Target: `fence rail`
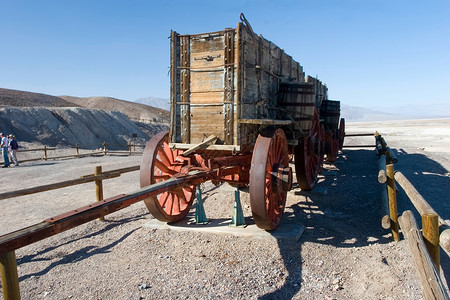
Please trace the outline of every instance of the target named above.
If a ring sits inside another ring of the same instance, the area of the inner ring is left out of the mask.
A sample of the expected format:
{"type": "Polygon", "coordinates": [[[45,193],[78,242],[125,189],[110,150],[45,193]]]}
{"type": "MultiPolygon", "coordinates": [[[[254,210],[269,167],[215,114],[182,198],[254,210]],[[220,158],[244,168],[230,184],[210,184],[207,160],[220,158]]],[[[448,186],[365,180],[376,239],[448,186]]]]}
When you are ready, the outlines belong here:
{"type": "Polygon", "coordinates": [[[419,279],[425,299],[450,299],[440,277],[440,246],[448,252],[450,252],[450,231],[449,227],[446,223],[420,194],[406,177],[400,171],[394,172],[394,165],[398,160],[394,152],[388,147],[386,142],[382,136],[377,132],[375,135],[376,143],[376,147],[379,157],[379,167],[378,180],[382,187],[382,191],[381,195],[383,210],[383,214],[381,222],[383,228],[387,229],[391,229],[393,238],[396,242],[400,240],[399,229],[400,227],[404,236],[408,241],[408,245],[410,250],[419,279]],[[422,220],[422,234],[411,211],[406,211],[400,216],[398,216],[397,207],[397,193],[399,189],[397,182],[405,192],[411,202],[421,216],[422,220]],[[439,231],[440,226],[444,229],[441,234],[443,242],[440,241],[439,231]]]}
{"type": "MultiPolygon", "coordinates": [[[[143,151],[136,151],[136,147],[140,149],[145,147],[145,144],[110,144],[105,142],[98,147],[100,145],[78,145],[67,147],[75,149],[75,153],[71,155],[48,156],[48,151],[57,151],[61,148],[55,147],[49,147],[45,146],[41,148],[23,149],[19,149],[17,153],[30,152],[39,152],[43,151],[43,155],[35,158],[19,159],[19,163],[27,162],[47,160],[53,159],[74,158],[79,158],[89,156],[103,155],[112,154],[126,154],[130,155],[135,154],[141,154],[143,151]],[[113,147],[122,147],[128,150],[108,150],[108,146],[113,147]],[[92,152],[81,153],[80,154],[80,150],[89,150],[92,152]],[[91,148],[95,146],[96,151],[91,148]]],[[[4,160],[1,160],[0,163],[4,165],[4,160]]]]}
{"type": "MultiPolygon", "coordinates": [[[[103,216],[126,207],[138,201],[140,201],[144,198],[137,198],[136,195],[121,195],[103,200],[103,195],[102,180],[119,177],[121,174],[139,170],[141,166],[134,166],[102,172],[101,166],[96,166],[93,174],[84,175],[79,178],[10,192],[0,194],[0,200],[47,191],[95,181],[96,187],[96,204],[92,204],[62,215],[50,218],[42,222],[5,235],[0,236],[0,271],[4,300],[13,300],[20,299],[20,293],[15,250],[32,243],[82,224],[87,222],[96,218],[103,219],[103,216]],[[83,218],[79,217],[80,214],[88,215],[83,218]]],[[[139,191],[143,196],[150,192],[141,188],[139,191]]]]}

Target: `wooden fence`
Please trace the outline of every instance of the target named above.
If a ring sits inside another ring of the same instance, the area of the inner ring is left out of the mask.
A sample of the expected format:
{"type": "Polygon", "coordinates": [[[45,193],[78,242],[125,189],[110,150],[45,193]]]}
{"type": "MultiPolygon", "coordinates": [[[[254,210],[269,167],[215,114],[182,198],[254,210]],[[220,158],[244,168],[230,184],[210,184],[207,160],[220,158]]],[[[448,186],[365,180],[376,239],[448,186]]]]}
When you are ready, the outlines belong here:
{"type": "MultiPolygon", "coordinates": [[[[6,235],[0,236],[0,270],[3,292],[3,296],[5,300],[13,300],[20,299],[20,293],[15,250],[25,245],[42,239],[67,229],[78,225],[73,221],[66,227],[59,225],[60,229],[51,228],[53,223],[46,221],[14,232],[6,235]],[[27,234],[33,236],[25,238],[26,242],[22,246],[18,242],[22,236],[27,234]],[[41,234],[38,232],[46,229],[50,227],[52,233],[41,234]]],[[[42,192],[90,182],[95,182],[96,186],[96,199],[100,206],[107,200],[103,200],[103,189],[102,180],[119,177],[121,174],[139,170],[141,166],[134,166],[102,172],[102,166],[96,166],[93,174],[84,175],[79,178],[40,186],[3,193],[0,194],[0,200],[3,200],[42,192]]],[[[99,220],[103,220],[103,216],[112,212],[112,209],[103,208],[101,212],[97,212],[99,220]]],[[[132,204],[131,200],[128,205],[122,204],[116,206],[114,211],[118,210],[132,204]]],[[[89,219],[85,218],[80,222],[84,222],[89,219]]],[[[89,209],[95,205],[88,205],[89,209]]],[[[68,218],[67,212],[64,216],[68,218]]],[[[112,201],[118,197],[113,197],[112,201]]],[[[55,221],[51,218],[47,220],[55,221]]]]}
{"type": "Polygon", "coordinates": [[[407,239],[425,299],[450,299],[440,277],[440,246],[448,252],[450,252],[449,242],[450,230],[448,226],[445,222],[419,193],[406,177],[400,172],[394,172],[394,165],[397,161],[395,154],[387,145],[386,140],[379,134],[375,133],[376,147],[379,157],[379,167],[378,180],[382,185],[382,191],[381,198],[383,202],[384,211],[381,222],[383,228],[387,229],[391,229],[393,238],[396,242],[400,240],[399,228],[401,229],[404,237],[407,239]],[[410,200],[421,216],[422,220],[422,234],[421,234],[416,221],[411,211],[407,210],[400,216],[398,216],[397,207],[397,194],[399,190],[399,186],[404,190],[410,200]],[[439,229],[440,225],[444,229],[441,235],[446,243],[440,243],[439,229]]]}
{"type": "MultiPolygon", "coordinates": [[[[135,154],[141,154],[143,149],[145,145],[129,143],[127,144],[111,144],[104,142],[100,145],[80,145],[76,144],[75,146],[68,147],[74,149],[74,153],[69,155],[61,155],[49,156],[49,152],[55,151],[56,152],[65,149],[67,152],[67,148],[50,147],[44,146],[42,148],[22,149],[18,149],[18,156],[19,163],[37,161],[47,160],[52,159],[75,158],[79,158],[87,156],[103,155],[112,154],[126,154],[130,155],[135,154]],[[38,155],[38,157],[34,158],[21,159],[19,154],[25,152],[33,152],[42,153],[42,155],[38,155]],[[121,148],[128,149],[126,150],[114,150],[108,149],[108,147],[121,148]],[[83,153],[82,154],[81,150],[88,151],[83,153]],[[135,151],[137,147],[138,151],[135,151]],[[99,146],[98,148],[95,146],[99,146]]],[[[0,163],[4,165],[4,160],[1,160],[0,163]]]]}

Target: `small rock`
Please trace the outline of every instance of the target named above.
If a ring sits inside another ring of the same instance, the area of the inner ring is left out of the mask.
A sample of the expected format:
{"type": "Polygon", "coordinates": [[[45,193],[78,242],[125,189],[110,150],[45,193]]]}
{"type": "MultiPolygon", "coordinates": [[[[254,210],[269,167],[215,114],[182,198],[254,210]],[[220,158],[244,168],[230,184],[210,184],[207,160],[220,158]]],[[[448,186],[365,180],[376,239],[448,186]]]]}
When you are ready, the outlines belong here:
{"type": "Polygon", "coordinates": [[[144,283],[140,285],[139,288],[141,290],[143,290],[148,288],[150,287],[146,285],[148,284],[144,283]]]}
{"type": "Polygon", "coordinates": [[[334,284],[332,289],[333,291],[337,291],[343,288],[338,284],[334,284]]]}

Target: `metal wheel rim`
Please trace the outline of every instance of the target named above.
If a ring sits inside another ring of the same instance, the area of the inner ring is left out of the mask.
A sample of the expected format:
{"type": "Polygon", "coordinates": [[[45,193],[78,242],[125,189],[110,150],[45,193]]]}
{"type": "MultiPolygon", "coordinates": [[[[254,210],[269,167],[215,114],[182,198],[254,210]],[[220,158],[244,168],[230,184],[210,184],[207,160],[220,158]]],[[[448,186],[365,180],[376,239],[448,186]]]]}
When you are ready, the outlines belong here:
{"type": "Polygon", "coordinates": [[[342,152],[344,142],[345,134],[345,119],[343,118],[340,119],[339,132],[339,150],[341,150],[342,152]]]}
{"type": "MultiPolygon", "coordinates": [[[[140,186],[143,187],[166,180],[177,174],[184,165],[186,165],[186,161],[180,158],[182,151],[170,149],[168,143],[168,132],[161,132],[154,136],[147,144],[143,154],[143,159],[140,168],[140,186]]],[[[189,211],[194,199],[195,193],[195,186],[189,186],[187,187],[181,187],[169,190],[156,196],[145,199],[144,202],[148,209],[155,218],[164,222],[176,222],[184,218],[189,211]]]]}
{"type": "Polygon", "coordinates": [[[286,138],[282,129],[271,129],[262,135],[259,135],[255,144],[252,159],[250,173],[250,199],[253,218],[257,226],[266,230],[274,230],[279,226],[283,214],[286,201],[287,191],[278,191],[273,190],[274,180],[273,172],[276,167],[287,167],[289,163],[288,151],[286,138]]]}

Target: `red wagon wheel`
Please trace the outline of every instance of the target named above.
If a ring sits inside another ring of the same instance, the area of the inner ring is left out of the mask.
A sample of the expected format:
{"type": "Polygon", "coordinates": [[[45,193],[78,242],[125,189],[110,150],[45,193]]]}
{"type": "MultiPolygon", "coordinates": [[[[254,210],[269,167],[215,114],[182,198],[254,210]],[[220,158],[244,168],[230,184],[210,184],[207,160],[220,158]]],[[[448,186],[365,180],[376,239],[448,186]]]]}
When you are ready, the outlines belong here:
{"type": "Polygon", "coordinates": [[[323,160],[321,140],[322,140],[321,136],[319,120],[317,110],[315,110],[311,128],[307,136],[304,137],[294,149],[295,159],[295,165],[296,175],[299,186],[302,190],[312,190],[315,185],[318,172],[321,164],[321,160],[323,160]]]}
{"type": "Polygon", "coordinates": [[[292,172],[289,166],[288,148],[285,134],[282,129],[269,129],[263,134],[259,135],[255,144],[251,162],[250,177],[250,200],[253,218],[257,226],[266,230],[271,230],[275,229],[279,226],[284,210],[286,200],[287,192],[291,188],[292,182],[292,172]]]}
{"type": "Polygon", "coordinates": [[[345,134],[345,119],[343,118],[340,119],[339,130],[339,150],[341,150],[342,152],[344,142],[345,134]]]}
{"type": "Polygon", "coordinates": [[[328,145],[327,154],[327,161],[331,162],[335,162],[337,160],[339,148],[339,139],[338,135],[339,133],[338,129],[335,129],[332,133],[330,130],[327,134],[328,145]]]}
{"type": "MultiPolygon", "coordinates": [[[[154,136],[147,144],[143,153],[143,157],[140,169],[140,186],[143,187],[169,179],[179,172],[182,167],[187,165],[187,161],[179,155],[184,151],[169,148],[168,141],[168,132],[161,132],[154,136]]],[[[144,202],[148,209],[155,218],[164,222],[177,222],[185,217],[193,203],[195,192],[195,186],[190,186],[186,187],[178,187],[165,192],[157,196],[145,199],[144,202]]]]}

